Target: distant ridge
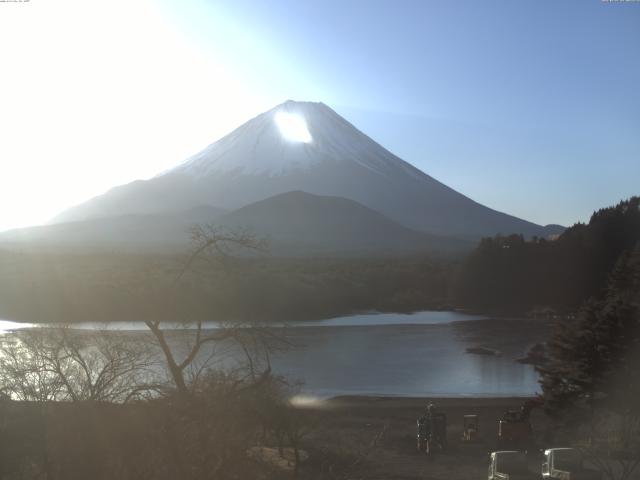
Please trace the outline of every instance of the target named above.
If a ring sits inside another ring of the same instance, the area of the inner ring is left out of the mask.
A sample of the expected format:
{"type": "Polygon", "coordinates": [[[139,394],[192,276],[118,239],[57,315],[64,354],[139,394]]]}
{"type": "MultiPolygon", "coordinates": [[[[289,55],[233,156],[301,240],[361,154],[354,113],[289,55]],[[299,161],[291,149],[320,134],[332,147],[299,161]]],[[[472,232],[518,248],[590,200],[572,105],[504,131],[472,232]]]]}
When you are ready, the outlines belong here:
{"type": "Polygon", "coordinates": [[[152,251],[165,250],[186,251],[189,246],[189,228],[196,224],[212,224],[230,231],[248,230],[259,237],[269,240],[269,254],[281,256],[320,255],[349,255],[435,253],[457,252],[472,249],[472,243],[453,238],[435,236],[406,228],[375,211],[348,199],[315,195],[297,191],[277,195],[224,214],[216,207],[202,206],[179,213],[167,214],[125,215],[21,229],[0,234],[0,242],[36,246],[45,245],[66,248],[116,249],[120,251],[152,251]]]}
{"type": "Polygon", "coordinates": [[[201,205],[181,212],[166,214],[132,214],[53,224],[12,230],[0,233],[0,245],[16,245],[36,247],[44,246],[80,249],[113,249],[136,252],[140,251],[176,249],[183,252],[189,241],[188,229],[195,224],[212,223],[223,214],[224,210],[208,205],[201,205]]]}
{"type": "Polygon", "coordinates": [[[354,201],[345,198],[314,195],[299,191],[280,194],[244,207],[220,217],[217,223],[231,229],[238,228],[245,228],[270,240],[275,253],[322,254],[338,253],[347,254],[441,252],[450,252],[471,249],[473,244],[453,238],[440,237],[409,229],[387,218],[383,215],[354,201]]]}

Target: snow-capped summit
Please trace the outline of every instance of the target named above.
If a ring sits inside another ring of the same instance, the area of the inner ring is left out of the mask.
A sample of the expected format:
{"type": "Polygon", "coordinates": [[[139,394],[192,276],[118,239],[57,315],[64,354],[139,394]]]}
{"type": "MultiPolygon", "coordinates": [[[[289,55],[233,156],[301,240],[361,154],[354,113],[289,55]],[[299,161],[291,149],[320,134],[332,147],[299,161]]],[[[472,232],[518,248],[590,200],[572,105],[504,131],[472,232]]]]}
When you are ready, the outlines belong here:
{"type": "Polygon", "coordinates": [[[549,233],[543,227],[485,207],[446,186],[396,156],[367,136],[323,103],[287,101],[249,121],[180,165],[151,179],[120,186],[60,214],[53,222],[73,221],[128,214],[163,214],[180,212],[201,205],[209,205],[228,210],[233,210],[286,192],[301,191],[311,194],[347,198],[379,212],[406,227],[441,235],[455,235],[475,238],[488,235],[516,233],[545,236],[549,233]]]}
{"type": "Polygon", "coordinates": [[[358,130],[323,103],[288,101],[254,118],[178,166],[173,171],[195,177],[201,177],[214,173],[225,173],[252,174],[274,176],[287,174],[293,170],[310,168],[325,162],[352,162],[381,174],[403,162],[358,130]]]}

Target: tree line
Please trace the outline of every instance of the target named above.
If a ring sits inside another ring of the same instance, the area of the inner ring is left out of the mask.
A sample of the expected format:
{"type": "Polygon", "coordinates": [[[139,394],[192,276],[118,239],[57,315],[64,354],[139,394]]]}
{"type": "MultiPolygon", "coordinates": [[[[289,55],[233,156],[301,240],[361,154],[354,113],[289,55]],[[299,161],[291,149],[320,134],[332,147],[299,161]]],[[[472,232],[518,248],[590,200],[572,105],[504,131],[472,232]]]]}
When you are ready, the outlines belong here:
{"type": "Polygon", "coordinates": [[[454,304],[483,311],[521,313],[548,308],[562,312],[573,312],[588,298],[601,295],[605,288],[608,276],[621,255],[633,248],[640,239],[640,197],[633,197],[614,206],[595,211],[587,225],[579,223],[569,228],[555,239],[534,238],[528,241],[521,235],[498,236],[483,239],[476,248],[461,264],[451,285],[451,294],[454,304]]]}
{"type": "Polygon", "coordinates": [[[236,320],[241,322],[256,319],[278,322],[312,320],[371,310],[408,312],[423,309],[447,307],[448,303],[448,286],[453,269],[451,259],[418,256],[370,258],[289,258],[273,257],[267,252],[251,257],[229,257],[222,265],[200,262],[184,275],[178,286],[173,283],[187,259],[187,255],[137,255],[105,252],[72,254],[51,252],[21,252],[0,250],[0,318],[37,323],[72,323],[86,321],[100,322],[161,319],[171,321],[177,318],[205,318],[209,320],[236,320]],[[163,300],[170,293],[175,303],[168,309],[163,300]]]}

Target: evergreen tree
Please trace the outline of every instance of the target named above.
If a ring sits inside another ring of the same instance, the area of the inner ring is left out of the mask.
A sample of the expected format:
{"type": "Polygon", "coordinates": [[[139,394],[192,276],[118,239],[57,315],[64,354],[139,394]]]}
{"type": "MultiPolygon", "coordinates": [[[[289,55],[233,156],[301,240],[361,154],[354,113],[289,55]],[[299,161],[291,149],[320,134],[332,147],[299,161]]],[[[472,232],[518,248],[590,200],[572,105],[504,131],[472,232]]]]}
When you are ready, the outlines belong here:
{"type": "Polygon", "coordinates": [[[617,411],[635,410],[640,413],[640,243],[632,250],[622,255],[612,273],[603,300],[591,300],[584,305],[575,320],[565,320],[558,327],[548,345],[549,363],[538,368],[547,407],[550,411],[558,413],[568,408],[582,404],[593,408],[598,401],[617,411]]]}
{"type": "Polygon", "coordinates": [[[579,223],[569,228],[557,239],[552,241],[538,238],[527,241],[520,235],[502,236],[483,239],[475,250],[462,263],[452,284],[452,295],[454,302],[466,307],[493,311],[500,310],[521,312],[541,307],[551,307],[558,310],[574,311],[589,298],[595,296],[600,298],[612,269],[623,252],[631,250],[640,239],[640,197],[633,197],[614,206],[594,212],[588,225],[579,223]]]}

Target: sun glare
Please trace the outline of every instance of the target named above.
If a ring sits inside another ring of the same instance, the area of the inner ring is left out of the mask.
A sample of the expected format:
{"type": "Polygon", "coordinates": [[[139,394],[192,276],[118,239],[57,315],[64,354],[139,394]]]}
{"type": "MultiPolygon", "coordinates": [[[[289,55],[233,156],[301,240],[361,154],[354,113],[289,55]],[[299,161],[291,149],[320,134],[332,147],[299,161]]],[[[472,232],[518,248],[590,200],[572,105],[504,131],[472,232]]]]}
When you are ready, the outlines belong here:
{"type": "Polygon", "coordinates": [[[301,116],[294,114],[283,112],[278,112],[275,116],[275,121],[283,137],[290,141],[308,143],[312,141],[312,138],[305,121],[301,116]]]}
{"type": "MultiPolygon", "coordinates": [[[[177,27],[164,7],[154,0],[94,2],[67,0],[5,4],[0,0],[0,60],[3,74],[0,83],[0,230],[44,223],[60,212],[116,185],[152,176],[174,165],[274,103],[252,84],[246,82],[238,67],[214,47],[194,47],[195,40],[177,27]],[[222,115],[210,115],[211,111],[226,112],[222,115]]],[[[239,28],[227,33],[230,45],[239,43],[232,39],[246,34],[239,28]]],[[[247,40],[245,55],[254,54],[253,44],[247,40]]]]}

